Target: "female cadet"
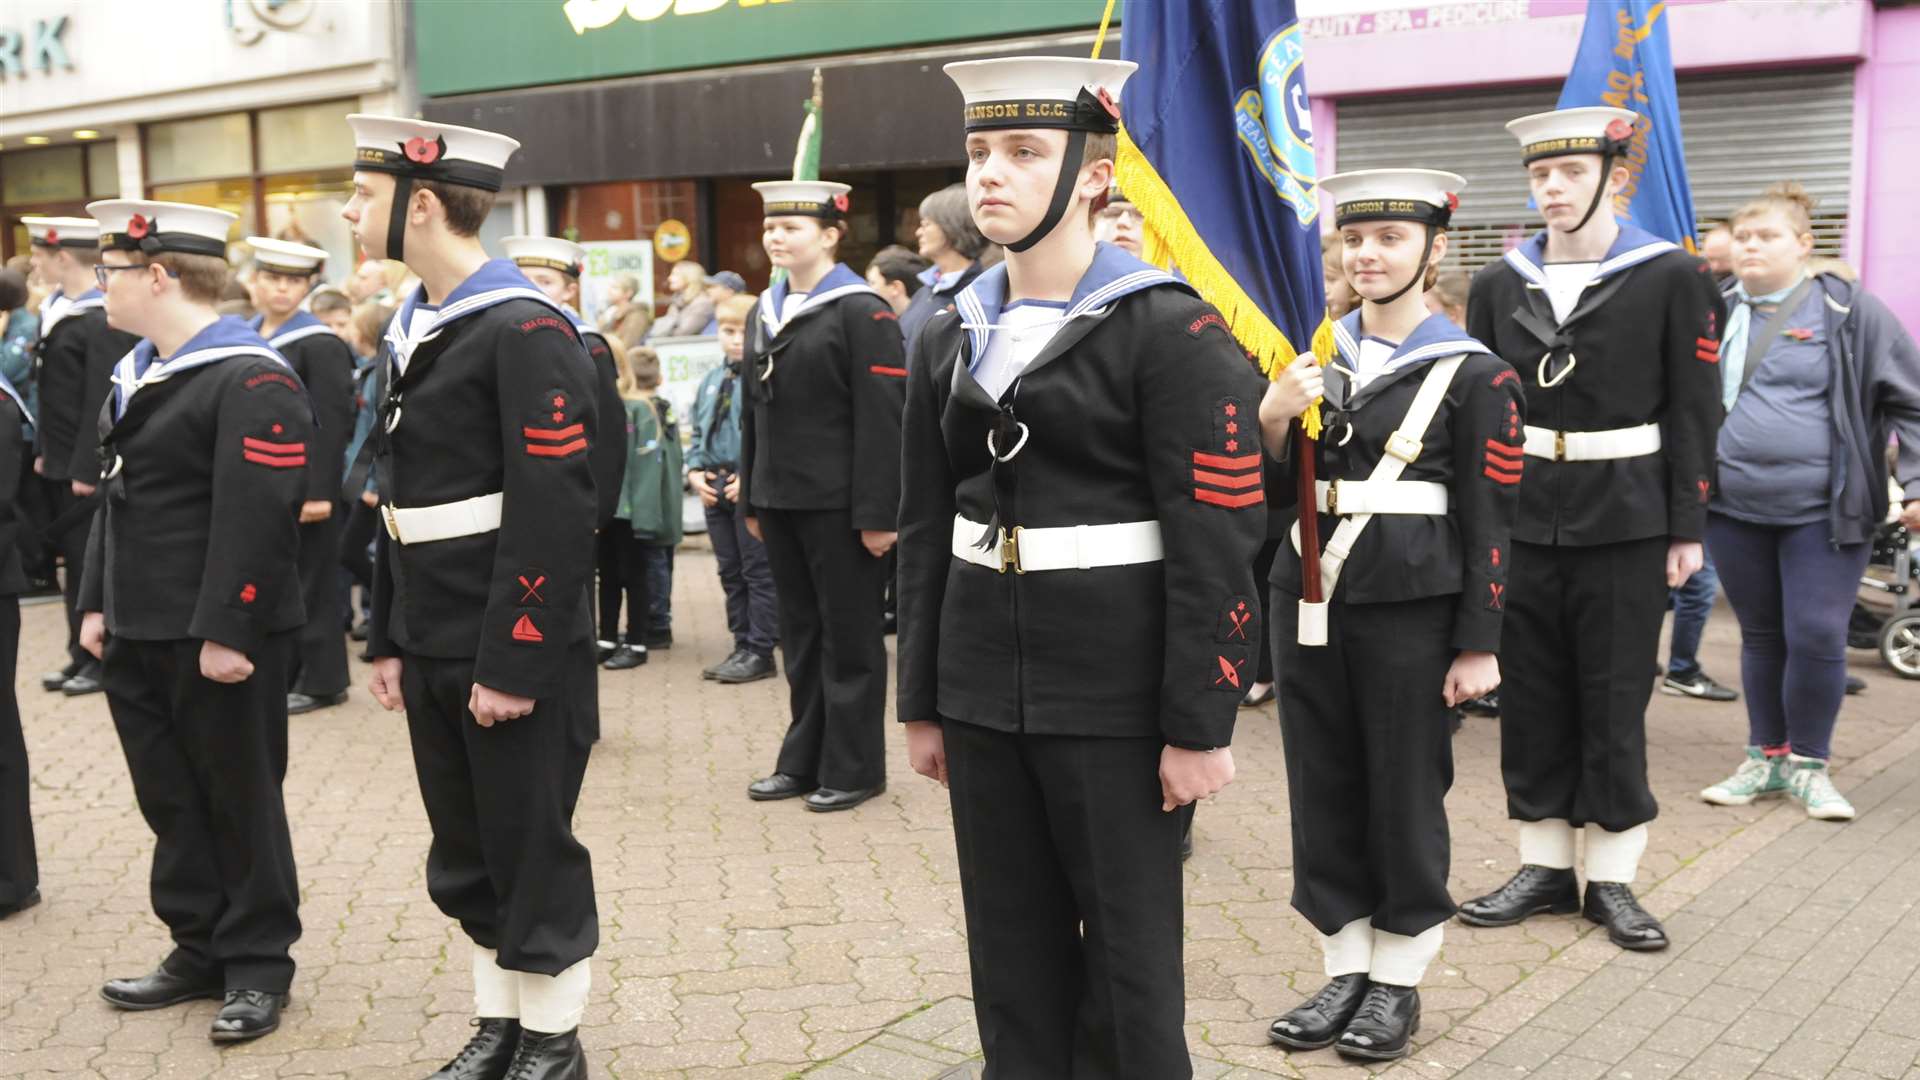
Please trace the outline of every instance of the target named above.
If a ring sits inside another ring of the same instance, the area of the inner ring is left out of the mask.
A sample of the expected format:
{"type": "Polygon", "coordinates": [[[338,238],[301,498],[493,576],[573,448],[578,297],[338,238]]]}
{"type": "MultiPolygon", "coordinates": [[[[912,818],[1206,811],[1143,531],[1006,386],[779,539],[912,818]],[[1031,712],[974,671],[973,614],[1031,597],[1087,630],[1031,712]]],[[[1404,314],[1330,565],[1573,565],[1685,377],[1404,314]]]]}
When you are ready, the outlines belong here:
{"type": "Polygon", "coordinates": [[[1272,1041],[1294,1049],[1334,1048],[1347,1057],[1382,1060],[1404,1057],[1421,1018],[1416,987],[1441,946],[1442,925],[1455,911],[1447,890],[1449,836],[1444,801],[1453,774],[1447,709],[1496,688],[1509,535],[1516,510],[1522,451],[1522,404],[1516,372],[1444,316],[1428,313],[1422,296],[1447,248],[1446,228],[1463,178],[1426,169],[1384,169],[1335,175],[1321,182],[1335,203],[1343,269],[1362,303],[1335,325],[1339,354],[1325,373],[1304,355],[1268,391],[1261,410],[1263,437],[1274,455],[1285,455],[1289,421],[1325,390],[1317,454],[1323,603],[1302,603],[1299,540],[1283,545],[1273,571],[1274,646],[1289,783],[1296,878],[1292,904],[1320,931],[1328,985],[1271,1026],[1272,1041]]]}
{"type": "Polygon", "coordinates": [[[805,795],[810,811],[846,810],[885,790],[883,717],[886,681],[882,610],[883,558],[893,546],[900,493],[900,432],[907,371],[897,317],[881,296],[834,255],[846,231],[848,185],[820,181],[759,182],[766,216],[763,240],[769,259],[787,275],[765,292],[748,328],[745,412],[742,427],[740,504],[747,509],[749,531],[765,543],[776,586],[793,716],[773,773],[750,784],[749,797],[764,801],[805,795]]]}

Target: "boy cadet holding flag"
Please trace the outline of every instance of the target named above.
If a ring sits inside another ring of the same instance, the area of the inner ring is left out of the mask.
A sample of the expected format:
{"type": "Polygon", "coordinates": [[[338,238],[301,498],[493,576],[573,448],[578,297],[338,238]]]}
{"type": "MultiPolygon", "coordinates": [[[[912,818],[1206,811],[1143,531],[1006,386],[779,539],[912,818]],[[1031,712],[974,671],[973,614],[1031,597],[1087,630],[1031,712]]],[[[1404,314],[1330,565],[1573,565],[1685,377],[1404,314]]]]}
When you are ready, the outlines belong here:
{"type": "Polygon", "coordinates": [[[591,370],[571,318],[507,260],[488,260],[477,236],[518,142],[496,133],[397,117],[354,115],[356,193],[343,212],[365,252],[404,262],[423,282],[394,315],[382,352],[388,374],[375,437],[386,533],[377,539],[372,692],[385,708],[406,710],[423,798],[434,835],[427,866],[429,894],[473,941],[476,1031],[466,1048],[434,1076],[448,1080],[581,1080],[587,1064],[575,1032],[587,999],[598,930],[589,854],[572,833],[569,813],[588,749],[579,738],[581,652],[592,650],[589,602],[596,503],[588,449],[599,434],[591,370]]]}
{"type": "Polygon", "coordinates": [[[227,277],[227,236],[235,214],[179,203],[113,200],[88,205],[100,228],[101,262],[95,269],[112,326],[146,338],[119,361],[97,426],[103,500],[93,520],[80,595],[82,647],[103,660],[103,683],[141,812],[155,833],[151,897],[176,946],[155,972],[105,983],[101,996],[122,1010],[151,1010],[199,998],[225,998],[209,1034],[216,1043],[249,1040],[276,1030],[295,968],[288,950],[300,934],[297,877],[282,793],[287,761],[286,671],[304,611],[298,576],[298,520],[312,435],[311,405],[287,363],[246,323],[213,310],[227,277]]]}
{"type": "Polygon", "coordinates": [[[1265,528],[1255,379],[1219,314],[1170,275],[1092,237],[1092,216],[1110,185],[1121,85],[1137,66],[1132,62],[1030,57],[947,65],[965,98],[968,203],[983,234],[1008,248],[1007,260],[958,294],[957,312],[934,315],[918,339],[909,374],[900,529],[900,710],[915,771],[950,784],[978,1022],[990,1074],[998,1079],[1191,1076],[1183,1031],[1181,832],[1193,802],[1221,790],[1232,778],[1231,729],[1261,642],[1250,562],[1265,528]]]}
{"type": "Polygon", "coordinates": [[[345,704],[350,683],[338,571],[345,508],[340,501],[345,448],[356,415],[353,351],[328,325],[301,306],[325,262],[327,252],[317,247],[253,235],[246,240],[255,258],[254,294],[260,311],[252,326],[285,358],[306,387],[314,408],[316,427],[306,472],[307,487],[300,515],[300,575],[307,616],[290,674],[289,715],[345,704]]]}
{"type": "Polygon", "coordinates": [[[1547,228],[1476,276],[1468,304],[1468,331],[1515,365],[1526,393],[1525,461],[1501,650],[1507,680],[1501,694],[1502,764],[1510,817],[1519,821],[1520,870],[1499,890],[1461,905],[1461,921],[1484,926],[1512,925],[1540,912],[1583,912],[1623,948],[1654,951],[1669,944],[1664,930],[1630,890],[1657,806],[1647,782],[1645,720],[1667,594],[1700,568],[1716,432],[1722,416],[1718,353],[1725,308],[1706,264],[1673,244],[1614,218],[1614,199],[1630,179],[1622,158],[1633,136],[1635,113],[1610,107],[1580,107],[1521,117],[1506,126],[1520,142],[1532,193],[1547,228]],[[1582,896],[1574,870],[1575,835],[1584,825],[1586,888],[1582,896]]]}

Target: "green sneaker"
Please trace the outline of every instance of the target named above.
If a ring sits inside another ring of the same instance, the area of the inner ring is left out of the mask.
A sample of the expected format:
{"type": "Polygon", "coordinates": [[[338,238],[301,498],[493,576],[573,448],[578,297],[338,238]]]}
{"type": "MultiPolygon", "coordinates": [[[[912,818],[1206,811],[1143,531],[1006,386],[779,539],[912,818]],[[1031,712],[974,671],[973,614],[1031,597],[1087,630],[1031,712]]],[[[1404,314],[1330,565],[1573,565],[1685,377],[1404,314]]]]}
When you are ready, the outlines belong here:
{"type": "Polygon", "coordinates": [[[1750,746],[1746,748],[1746,759],[1730,777],[1701,791],[1700,796],[1708,803],[1724,806],[1742,806],[1750,804],[1758,798],[1777,796],[1788,791],[1788,782],[1779,757],[1767,757],[1760,747],[1750,746]]]}
{"type": "Polygon", "coordinates": [[[1827,762],[1817,759],[1790,756],[1785,772],[1788,793],[1793,800],[1803,806],[1811,819],[1831,821],[1849,821],[1855,818],[1855,809],[1847,799],[1838,792],[1832,781],[1827,762]]]}

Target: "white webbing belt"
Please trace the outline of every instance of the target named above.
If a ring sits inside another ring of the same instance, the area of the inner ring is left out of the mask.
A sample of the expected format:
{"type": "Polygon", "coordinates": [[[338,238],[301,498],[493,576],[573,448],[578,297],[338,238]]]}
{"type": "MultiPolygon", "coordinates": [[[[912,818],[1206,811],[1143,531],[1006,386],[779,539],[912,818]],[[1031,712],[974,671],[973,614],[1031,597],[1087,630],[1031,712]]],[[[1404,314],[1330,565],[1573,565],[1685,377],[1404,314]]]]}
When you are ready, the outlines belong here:
{"type": "Polygon", "coordinates": [[[1620,459],[1651,455],[1662,450],[1662,438],[1659,424],[1652,423],[1634,427],[1596,431],[1558,431],[1529,425],[1525,429],[1524,453],[1529,456],[1558,461],[1584,461],[1620,459]]]}
{"type": "Polygon", "coordinates": [[[984,550],[976,545],[989,527],[957,514],[954,519],[951,548],[954,557],[1005,574],[1009,569],[1018,574],[1055,570],[1086,569],[1163,561],[1165,553],[1158,521],[1001,530],[993,546],[984,550]]]}
{"type": "Polygon", "coordinates": [[[1389,482],[1336,480],[1332,481],[1316,481],[1316,505],[1321,512],[1344,515],[1375,514],[1443,515],[1450,509],[1450,493],[1445,484],[1427,481],[1393,481],[1389,482]]]}
{"type": "Polygon", "coordinates": [[[492,532],[500,528],[504,493],[497,492],[455,502],[425,507],[397,508],[382,503],[381,513],[390,537],[402,545],[418,544],[492,532]]]}
{"type": "MultiPolygon", "coordinates": [[[[1400,474],[1420,455],[1422,437],[1431,424],[1456,372],[1466,358],[1461,354],[1433,362],[1398,428],[1389,436],[1384,453],[1364,483],[1386,489],[1397,485],[1400,474]]],[[[1356,542],[1376,512],[1354,512],[1344,517],[1324,544],[1320,559],[1322,599],[1318,604],[1300,600],[1297,639],[1301,645],[1320,646],[1327,644],[1328,608],[1343,567],[1356,542]]],[[[1299,526],[1296,520],[1292,535],[1295,550],[1299,550],[1299,526]]],[[[1347,514],[1344,504],[1339,511],[1347,514]]]]}

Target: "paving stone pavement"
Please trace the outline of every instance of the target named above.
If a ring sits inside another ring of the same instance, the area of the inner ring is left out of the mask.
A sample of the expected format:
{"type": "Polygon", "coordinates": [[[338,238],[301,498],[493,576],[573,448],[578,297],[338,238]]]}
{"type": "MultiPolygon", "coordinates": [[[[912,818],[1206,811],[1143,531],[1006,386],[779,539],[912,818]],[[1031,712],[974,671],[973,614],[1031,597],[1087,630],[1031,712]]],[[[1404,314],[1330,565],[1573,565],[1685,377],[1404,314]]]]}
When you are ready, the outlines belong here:
{"type": "MultiPolygon", "coordinates": [[[[1848,702],[1836,742],[1836,778],[1864,810],[1851,826],[1808,824],[1791,806],[1707,807],[1693,793],[1732,769],[1745,733],[1742,709],[1655,695],[1651,726],[1653,786],[1663,805],[1640,879],[1650,907],[1671,919],[1677,945],[1668,955],[1623,956],[1581,920],[1551,917],[1500,931],[1453,926],[1424,992],[1425,1022],[1414,1057],[1393,1067],[1348,1068],[1330,1051],[1287,1056],[1265,1042],[1266,1024],[1323,982],[1311,928],[1290,909],[1291,865],[1283,761],[1272,709],[1244,712],[1235,744],[1239,781],[1199,811],[1196,854],[1187,869],[1188,1038],[1202,1080],[1389,1075],[1744,1075],[1763,1066],[1782,1075],[1901,1075],[1920,1046],[1920,954],[1911,899],[1920,880],[1920,783],[1914,687],[1854,653],[1870,692],[1848,702]],[[1849,1006],[1885,1000],[1871,1020],[1849,1006]]],[[[953,846],[944,792],[908,771],[898,730],[889,726],[890,791],[850,814],[812,815],[795,803],[750,803],[740,789],[770,764],[785,726],[782,681],[727,688],[701,681],[699,669],[730,651],[710,554],[691,543],[678,559],[674,647],[636,671],[602,674],[604,729],[581,799],[576,829],[594,855],[603,931],[583,1034],[595,1074],[623,1078],[935,1077],[975,1053],[953,846]]],[[[32,764],[45,904],[0,924],[0,1078],[424,1077],[465,1041],[470,1004],[467,942],[427,899],[421,872],[428,838],[401,717],[379,711],[359,685],[347,706],[293,719],[287,797],[303,893],[299,970],[282,1031],[256,1043],[217,1051],[206,1038],[213,1002],[147,1013],[117,1013],[96,997],[104,978],[147,971],[167,948],[145,893],[152,839],[138,815],[103,698],[44,695],[36,675],[60,661],[62,625],[55,605],[24,609],[18,682],[32,764]]],[[[1455,897],[1473,896],[1503,881],[1516,864],[1499,781],[1496,724],[1473,718],[1455,742],[1458,778],[1450,799],[1455,897]]],[[[1709,626],[1703,661],[1724,682],[1737,676],[1735,627],[1724,609],[1709,626]]]]}

